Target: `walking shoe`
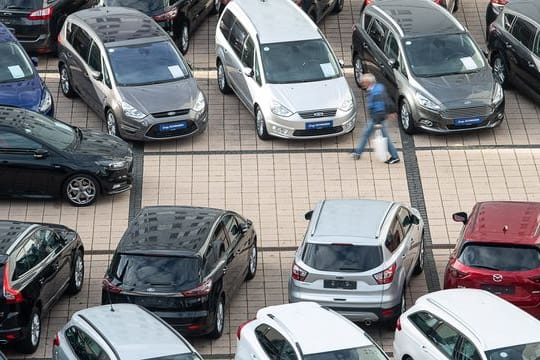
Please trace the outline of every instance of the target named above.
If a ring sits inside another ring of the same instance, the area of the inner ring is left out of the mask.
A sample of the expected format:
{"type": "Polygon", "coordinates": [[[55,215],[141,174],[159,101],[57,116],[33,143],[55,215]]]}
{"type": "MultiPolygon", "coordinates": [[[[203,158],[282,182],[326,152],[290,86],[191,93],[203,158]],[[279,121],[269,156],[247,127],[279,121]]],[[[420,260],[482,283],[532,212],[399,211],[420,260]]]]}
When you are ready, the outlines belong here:
{"type": "Polygon", "coordinates": [[[387,164],[394,164],[399,162],[401,160],[398,158],[390,158],[384,162],[387,164]]]}
{"type": "Polygon", "coordinates": [[[351,155],[353,158],[353,159],[357,160],[360,159],[361,156],[362,155],[355,152],[352,152],[351,155]]]}

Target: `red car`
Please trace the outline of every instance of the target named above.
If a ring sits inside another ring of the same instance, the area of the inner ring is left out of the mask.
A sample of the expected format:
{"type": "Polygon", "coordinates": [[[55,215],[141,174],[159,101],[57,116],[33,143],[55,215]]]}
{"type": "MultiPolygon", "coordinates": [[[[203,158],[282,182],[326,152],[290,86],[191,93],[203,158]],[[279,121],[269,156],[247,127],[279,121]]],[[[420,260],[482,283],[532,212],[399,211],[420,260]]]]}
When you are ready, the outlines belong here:
{"type": "Polygon", "coordinates": [[[477,203],[469,216],[463,212],[453,214],[454,221],[463,222],[464,226],[446,267],[444,279],[444,288],[478,288],[493,292],[536,317],[540,319],[540,203],[536,202],[492,201],[477,203]]]}

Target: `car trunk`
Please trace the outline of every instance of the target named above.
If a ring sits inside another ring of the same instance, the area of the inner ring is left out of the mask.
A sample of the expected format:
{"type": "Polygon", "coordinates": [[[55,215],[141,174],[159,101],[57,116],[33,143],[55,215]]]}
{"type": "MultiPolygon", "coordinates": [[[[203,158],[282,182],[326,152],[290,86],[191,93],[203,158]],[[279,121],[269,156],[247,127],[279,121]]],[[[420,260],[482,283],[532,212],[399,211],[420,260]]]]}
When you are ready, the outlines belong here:
{"type": "Polygon", "coordinates": [[[30,19],[28,16],[36,10],[41,9],[44,5],[43,0],[30,0],[16,1],[4,0],[0,2],[0,21],[21,41],[36,41],[44,31],[47,20],[42,18],[30,19]]]}

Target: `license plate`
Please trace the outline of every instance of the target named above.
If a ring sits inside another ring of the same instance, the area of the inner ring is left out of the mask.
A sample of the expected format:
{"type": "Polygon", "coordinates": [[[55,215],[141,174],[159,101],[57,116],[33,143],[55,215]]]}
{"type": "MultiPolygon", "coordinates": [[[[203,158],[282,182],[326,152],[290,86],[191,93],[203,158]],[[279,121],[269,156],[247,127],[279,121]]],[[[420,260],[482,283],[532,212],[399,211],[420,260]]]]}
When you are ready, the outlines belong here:
{"type": "Polygon", "coordinates": [[[179,130],[188,128],[187,127],[187,123],[186,121],[182,121],[180,122],[170,123],[160,124],[159,129],[160,131],[165,132],[169,132],[179,130]]]}
{"type": "Polygon", "coordinates": [[[515,288],[514,286],[510,286],[490,285],[483,285],[482,284],[481,289],[491,292],[498,295],[507,295],[514,294],[515,292],[515,288]]]}
{"type": "Polygon", "coordinates": [[[475,125],[479,124],[483,122],[483,119],[480,117],[476,117],[472,118],[454,119],[454,125],[456,126],[460,126],[475,125]]]}
{"type": "Polygon", "coordinates": [[[306,123],[306,129],[320,129],[329,128],[333,127],[333,121],[331,120],[327,120],[329,121],[314,122],[310,122],[306,123]]]}
{"type": "Polygon", "coordinates": [[[333,280],[332,280],[324,280],[324,288],[335,288],[340,289],[353,290],[357,288],[357,284],[356,281],[333,280]]]}
{"type": "Polygon", "coordinates": [[[157,308],[176,308],[175,298],[161,297],[151,297],[141,296],[139,297],[132,297],[133,303],[144,307],[157,308]]]}

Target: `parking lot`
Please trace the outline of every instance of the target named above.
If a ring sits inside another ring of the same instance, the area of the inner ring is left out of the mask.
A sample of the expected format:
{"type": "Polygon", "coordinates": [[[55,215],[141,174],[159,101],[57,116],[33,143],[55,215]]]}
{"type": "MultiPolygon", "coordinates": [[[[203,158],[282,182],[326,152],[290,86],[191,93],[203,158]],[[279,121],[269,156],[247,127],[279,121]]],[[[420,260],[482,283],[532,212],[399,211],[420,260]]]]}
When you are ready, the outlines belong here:
{"type": "MultiPolygon", "coordinates": [[[[254,316],[261,307],[287,302],[287,287],[294,251],[301,240],[307,225],[303,215],[320,200],[327,198],[371,198],[401,201],[419,209],[428,225],[426,232],[427,255],[425,272],[413,280],[407,294],[409,304],[424,293],[440,289],[442,271],[462,224],[452,222],[451,214],[457,211],[470,211],[475,202],[485,200],[517,200],[540,201],[540,112],[532,101],[513,90],[506,90],[506,120],[497,129],[458,135],[405,135],[396,122],[388,124],[391,135],[403,161],[393,166],[378,162],[370,150],[357,162],[350,155],[366,121],[363,93],[354,84],[350,50],[352,27],[360,12],[360,0],[346,0],[344,10],[338,15],[330,15],[320,25],[338,57],[344,59],[347,77],[358,101],[358,116],[355,132],[341,137],[309,141],[261,140],[257,138],[253,118],[235,96],[221,94],[216,83],[214,37],[217,18],[211,15],[193,36],[190,49],[185,58],[194,65],[196,78],[209,100],[209,123],[207,131],[195,137],[173,141],[134,144],[134,185],[131,191],[110,197],[103,197],[93,206],[78,209],[62,201],[0,200],[0,219],[60,223],[77,230],[84,241],[86,268],[84,289],[76,296],[63,298],[43,321],[44,329],[39,350],[27,359],[50,358],[54,334],[76,310],[101,304],[101,281],[110,258],[129,220],[142,207],[150,205],[191,205],[232,209],[252,220],[258,233],[260,250],[259,269],[255,279],[245,284],[228,308],[224,335],[217,341],[195,338],[189,340],[205,358],[228,359],[234,357],[237,325],[254,316]]],[[[41,56],[39,64],[40,74],[54,94],[57,118],[76,126],[106,130],[102,121],[79,99],[71,100],[61,96],[56,58],[41,56]]],[[[484,48],[485,21],[484,16],[487,0],[462,0],[456,16],[469,30],[480,46],[484,48]]],[[[365,328],[391,355],[392,349],[392,332],[373,325],[365,328]]],[[[4,348],[10,359],[26,358],[9,348],[4,348]]]]}

